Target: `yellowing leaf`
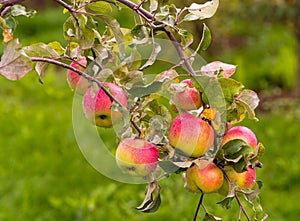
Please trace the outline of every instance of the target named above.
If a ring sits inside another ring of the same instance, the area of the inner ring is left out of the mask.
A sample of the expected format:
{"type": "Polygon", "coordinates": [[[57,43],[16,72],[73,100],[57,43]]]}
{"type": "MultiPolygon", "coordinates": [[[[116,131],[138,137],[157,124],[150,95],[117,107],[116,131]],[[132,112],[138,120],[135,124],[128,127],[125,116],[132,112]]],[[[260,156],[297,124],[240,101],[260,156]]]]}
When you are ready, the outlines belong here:
{"type": "Polygon", "coordinates": [[[66,14],[70,11],[68,9],[64,8],[63,10],[63,14],[66,14]]]}
{"type": "Polygon", "coordinates": [[[3,38],[3,42],[4,44],[8,42],[13,39],[13,34],[11,33],[11,29],[4,29],[3,34],[2,32],[3,38]]]}

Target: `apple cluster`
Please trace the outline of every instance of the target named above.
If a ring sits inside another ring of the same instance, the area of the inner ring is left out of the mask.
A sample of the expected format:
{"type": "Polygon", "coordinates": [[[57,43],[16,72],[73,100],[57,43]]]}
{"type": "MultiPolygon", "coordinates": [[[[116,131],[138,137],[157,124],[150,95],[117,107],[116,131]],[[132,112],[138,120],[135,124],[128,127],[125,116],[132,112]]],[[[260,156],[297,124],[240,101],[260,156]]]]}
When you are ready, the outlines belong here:
{"type": "MultiPolygon", "coordinates": [[[[226,195],[229,191],[229,183],[234,182],[237,188],[251,188],[255,185],[256,175],[255,169],[248,163],[245,166],[242,171],[236,171],[232,164],[224,161],[219,162],[215,159],[211,160],[205,157],[208,151],[215,145],[216,139],[216,133],[210,121],[203,118],[201,115],[197,116],[193,115],[191,111],[195,110],[204,109],[205,105],[201,98],[201,93],[194,85],[191,79],[186,79],[178,83],[182,89],[176,92],[171,95],[170,102],[171,109],[176,110],[178,114],[172,121],[166,134],[166,139],[168,143],[174,150],[175,154],[185,157],[190,163],[183,174],[186,189],[192,192],[210,193],[217,192],[226,195]]],[[[67,75],[67,79],[70,86],[77,93],[83,95],[82,106],[86,118],[97,126],[106,128],[110,127],[115,123],[120,122],[122,118],[122,113],[116,108],[112,108],[114,101],[99,87],[95,88],[90,86],[88,80],[68,69],[67,75]]],[[[116,152],[116,160],[117,164],[123,172],[134,176],[147,177],[159,167],[159,161],[163,160],[160,156],[159,147],[140,136],[135,138],[128,138],[121,141],[118,146],[116,152]]],[[[227,130],[225,134],[221,137],[218,149],[227,148],[229,143],[236,140],[241,141],[250,148],[253,154],[258,152],[258,143],[255,135],[249,128],[242,126],[234,126],[227,130]]],[[[106,82],[101,83],[121,105],[125,108],[127,107],[127,96],[123,89],[114,83],[106,82]]],[[[87,60],[83,57],[71,63],[72,67],[83,70],[87,64],[87,60]]]]}

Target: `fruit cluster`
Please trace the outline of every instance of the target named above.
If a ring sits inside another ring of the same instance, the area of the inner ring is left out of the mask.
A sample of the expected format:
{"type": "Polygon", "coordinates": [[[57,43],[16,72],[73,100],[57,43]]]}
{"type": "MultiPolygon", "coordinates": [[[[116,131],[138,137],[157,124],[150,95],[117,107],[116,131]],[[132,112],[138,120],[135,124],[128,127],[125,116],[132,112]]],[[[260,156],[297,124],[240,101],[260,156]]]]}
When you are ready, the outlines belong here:
{"type": "MultiPolygon", "coordinates": [[[[166,136],[168,144],[166,146],[173,147],[168,150],[163,150],[156,145],[148,141],[141,135],[136,138],[129,138],[121,140],[116,151],[116,162],[122,171],[133,176],[139,176],[154,182],[150,178],[155,171],[164,170],[163,162],[167,159],[172,161],[176,166],[185,161],[185,166],[178,166],[179,171],[185,170],[184,176],[185,186],[191,192],[211,193],[216,192],[226,195],[231,191],[230,188],[234,183],[234,188],[252,188],[256,180],[256,173],[254,167],[260,147],[258,143],[255,135],[249,128],[242,126],[227,126],[226,133],[218,137],[215,129],[212,125],[211,119],[208,119],[202,114],[209,109],[209,104],[205,104],[201,99],[202,95],[190,79],[186,79],[178,83],[181,89],[171,95],[170,102],[171,109],[175,110],[179,114],[174,118],[169,127],[166,136]],[[199,109],[203,111],[199,114],[193,115],[191,111],[199,109]],[[214,157],[208,157],[207,153],[213,149],[214,157]],[[168,152],[167,156],[161,153],[165,151],[168,152]]],[[[97,126],[107,128],[122,120],[122,114],[117,108],[113,108],[114,101],[99,87],[95,88],[89,85],[88,80],[72,71],[68,70],[67,75],[67,79],[71,88],[79,94],[83,95],[82,105],[86,118],[97,126]]],[[[114,83],[103,82],[102,84],[121,105],[125,108],[127,107],[127,96],[123,89],[114,83]]],[[[86,58],[82,58],[72,62],[71,66],[82,70],[87,64],[86,58]]]]}

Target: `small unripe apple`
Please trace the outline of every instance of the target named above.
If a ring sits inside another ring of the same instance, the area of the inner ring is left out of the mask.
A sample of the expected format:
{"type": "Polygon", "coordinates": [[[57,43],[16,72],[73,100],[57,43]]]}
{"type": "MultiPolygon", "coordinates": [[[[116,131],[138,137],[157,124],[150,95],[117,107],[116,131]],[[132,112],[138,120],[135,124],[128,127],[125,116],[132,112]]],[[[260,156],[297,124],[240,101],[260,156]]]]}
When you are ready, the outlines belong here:
{"type": "MultiPolygon", "coordinates": [[[[69,69],[67,71],[67,81],[71,89],[75,91],[77,93],[81,95],[83,95],[86,91],[88,87],[88,80],[77,73],[69,69]]],[[[87,64],[87,61],[85,57],[83,57],[76,61],[73,61],[70,65],[75,68],[82,71],[87,64]]]]}
{"type": "Polygon", "coordinates": [[[186,87],[185,88],[184,91],[175,93],[171,99],[171,103],[176,106],[177,109],[185,110],[187,111],[191,110],[195,110],[201,107],[202,106],[202,102],[200,92],[194,87],[193,82],[189,79],[187,79],[182,81],[179,83],[186,87]]]}
{"type": "Polygon", "coordinates": [[[186,174],[186,188],[192,192],[199,192],[208,193],[217,192],[220,187],[222,186],[224,179],[223,172],[212,162],[205,160],[200,160],[198,163],[187,169],[186,174]]]}
{"type": "Polygon", "coordinates": [[[251,188],[254,186],[256,179],[256,170],[249,166],[247,167],[247,171],[240,173],[236,172],[231,166],[226,166],[224,169],[224,170],[230,181],[235,181],[236,184],[241,188],[251,188]]]}
{"type": "Polygon", "coordinates": [[[159,155],[157,147],[153,144],[143,139],[135,139],[127,138],[120,142],[117,148],[116,153],[116,160],[117,164],[121,169],[125,173],[135,176],[146,176],[155,170],[158,161],[159,155]]]}
{"type": "MultiPolygon", "coordinates": [[[[111,109],[112,104],[115,104],[105,93],[99,86],[98,90],[95,92],[93,92],[93,87],[89,87],[83,97],[82,104],[84,112],[86,118],[100,127],[111,127],[113,123],[117,123],[121,121],[122,117],[121,112],[117,109],[111,109]]],[[[120,88],[117,84],[106,82],[101,83],[123,107],[127,107],[127,98],[125,93],[122,88],[120,88]]]]}
{"type": "Polygon", "coordinates": [[[181,151],[185,154],[189,156],[197,158],[204,154],[212,146],[214,139],[214,132],[211,126],[207,122],[192,115],[193,114],[185,113],[176,117],[171,124],[169,129],[168,136],[169,142],[172,146],[181,151]]]}
{"type": "Polygon", "coordinates": [[[250,129],[244,126],[234,126],[227,131],[224,136],[221,143],[221,146],[223,146],[228,142],[235,139],[240,139],[244,141],[249,146],[253,148],[253,150],[256,150],[258,145],[256,136],[255,135],[250,129]]]}

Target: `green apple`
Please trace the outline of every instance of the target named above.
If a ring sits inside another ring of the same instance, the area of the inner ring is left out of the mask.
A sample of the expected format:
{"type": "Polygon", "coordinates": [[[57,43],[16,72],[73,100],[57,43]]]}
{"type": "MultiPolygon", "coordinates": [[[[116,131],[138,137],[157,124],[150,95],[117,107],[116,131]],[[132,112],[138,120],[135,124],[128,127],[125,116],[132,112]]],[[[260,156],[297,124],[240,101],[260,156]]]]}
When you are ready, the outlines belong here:
{"type": "Polygon", "coordinates": [[[180,82],[185,88],[182,92],[178,92],[173,95],[171,99],[171,104],[175,105],[176,108],[179,109],[187,111],[191,110],[195,110],[199,108],[203,105],[202,102],[200,92],[194,87],[193,82],[189,79],[187,79],[180,82]]]}
{"type": "MultiPolygon", "coordinates": [[[[114,122],[115,123],[119,123],[122,119],[122,114],[117,108],[115,109],[111,108],[114,103],[111,100],[99,86],[98,90],[95,92],[93,92],[93,87],[89,87],[83,97],[82,104],[85,116],[89,120],[94,123],[98,126],[107,128],[112,126],[114,122]]],[[[102,82],[103,86],[118,100],[123,107],[127,107],[127,98],[125,93],[122,88],[115,84],[107,82],[102,82]]]]}
{"type": "Polygon", "coordinates": [[[153,144],[143,139],[135,139],[127,138],[120,142],[117,148],[116,153],[116,160],[117,164],[121,169],[124,172],[133,176],[142,176],[140,177],[146,176],[155,170],[158,161],[159,155],[157,147],[153,144]]]}
{"type": "Polygon", "coordinates": [[[220,187],[222,186],[224,179],[223,173],[221,169],[220,169],[212,162],[205,160],[199,160],[196,164],[186,170],[186,187],[189,191],[193,192],[197,192],[208,193],[217,192],[220,187]]]}
{"type": "Polygon", "coordinates": [[[171,124],[168,132],[168,136],[169,142],[172,146],[181,151],[185,154],[192,157],[197,158],[204,154],[213,145],[214,137],[214,132],[211,126],[207,122],[196,117],[189,113],[185,113],[176,117],[171,124]]]}
{"type": "MultiPolygon", "coordinates": [[[[67,71],[67,81],[71,89],[75,91],[77,93],[81,95],[83,95],[86,91],[88,87],[88,80],[77,73],[69,69],[67,71]]],[[[73,61],[70,65],[75,68],[79,70],[83,71],[87,64],[87,61],[85,57],[83,57],[75,61],[73,61]]]]}

